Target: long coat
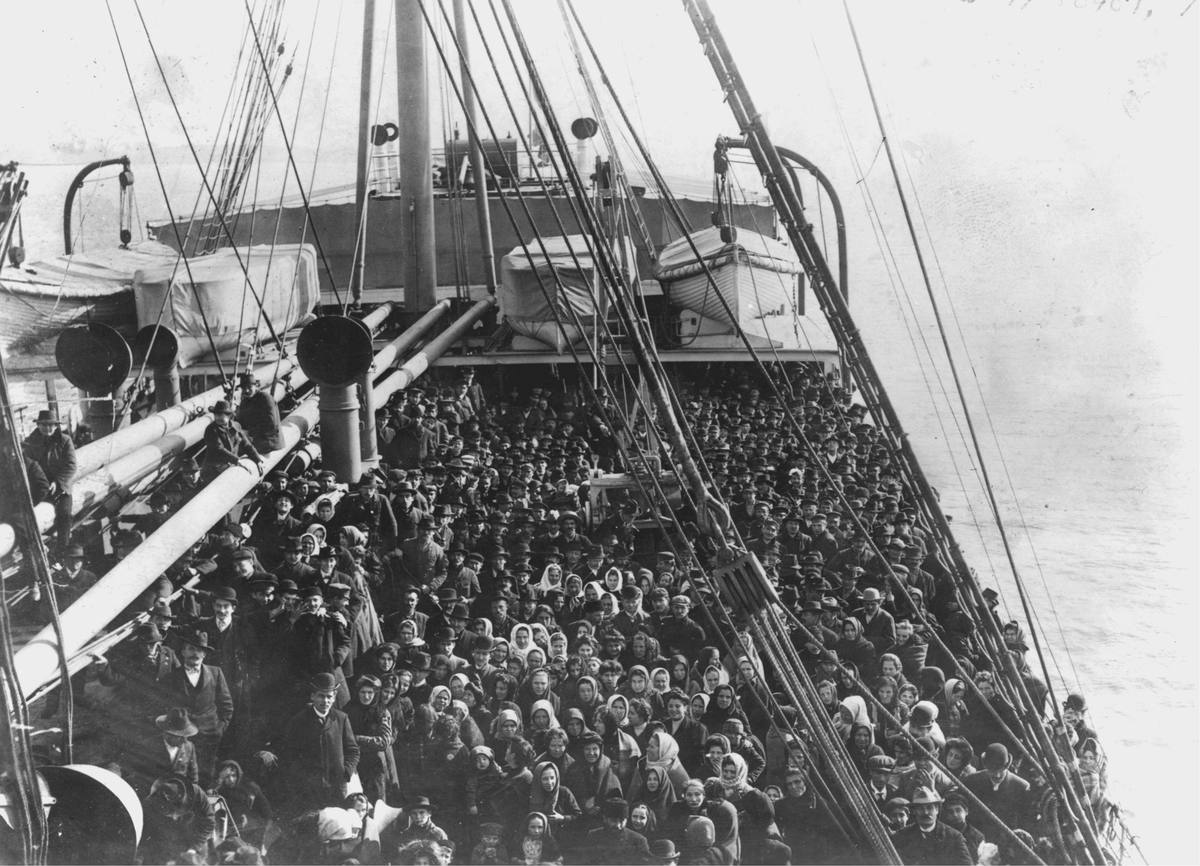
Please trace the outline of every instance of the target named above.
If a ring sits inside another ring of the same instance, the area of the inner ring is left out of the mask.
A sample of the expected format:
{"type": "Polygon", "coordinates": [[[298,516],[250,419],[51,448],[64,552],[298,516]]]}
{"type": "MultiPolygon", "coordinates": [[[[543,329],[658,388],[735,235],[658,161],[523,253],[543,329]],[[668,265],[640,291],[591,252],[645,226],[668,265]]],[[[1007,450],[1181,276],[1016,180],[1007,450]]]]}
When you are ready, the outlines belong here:
{"type": "Polygon", "coordinates": [[[164,679],[165,692],[172,702],[170,706],[187,708],[189,716],[201,734],[220,736],[225,730],[233,716],[234,708],[232,696],[223,672],[219,667],[201,664],[201,673],[196,685],[192,686],[182,666],[171,671],[164,679]]]}
{"type": "Polygon", "coordinates": [[[346,795],[347,783],[357,768],[360,756],[360,750],[347,715],[333,707],[322,720],[311,705],[292,717],[285,727],[278,753],[284,788],[296,811],[341,804],[346,795]]]}
{"type": "Polygon", "coordinates": [[[199,784],[199,771],[194,744],[187,740],[181,743],[174,758],[170,756],[165,742],[161,734],[156,737],[142,741],[134,748],[129,748],[118,758],[123,777],[142,799],[149,794],[153,782],[161,777],[172,774],[178,774],[193,784],[199,784]]]}
{"type": "Polygon", "coordinates": [[[23,454],[41,467],[49,483],[57,485],[61,492],[68,488],[75,474],[77,464],[73,440],[60,429],[47,436],[39,430],[34,430],[23,443],[23,454]]]}
{"type": "Polygon", "coordinates": [[[939,821],[929,833],[924,833],[915,825],[906,827],[894,833],[892,839],[897,852],[906,866],[924,866],[924,864],[960,864],[968,866],[974,862],[963,835],[939,821]]]}

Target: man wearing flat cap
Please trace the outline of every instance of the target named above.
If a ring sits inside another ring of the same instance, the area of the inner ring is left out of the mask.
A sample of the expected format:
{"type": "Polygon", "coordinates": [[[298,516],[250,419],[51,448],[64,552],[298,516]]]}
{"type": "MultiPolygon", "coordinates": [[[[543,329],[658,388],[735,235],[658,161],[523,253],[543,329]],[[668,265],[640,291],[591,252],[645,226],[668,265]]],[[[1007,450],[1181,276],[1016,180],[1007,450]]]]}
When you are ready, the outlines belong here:
{"type": "Polygon", "coordinates": [[[903,863],[909,866],[920,864],[958,864],[969,866],[975,862],[971,855],[963,835],[938,819],[942,798],[935,790],[924,787],[917,787],[910,802],[910,810],[915,822],[892,835],[893,844],[903,863]]]}

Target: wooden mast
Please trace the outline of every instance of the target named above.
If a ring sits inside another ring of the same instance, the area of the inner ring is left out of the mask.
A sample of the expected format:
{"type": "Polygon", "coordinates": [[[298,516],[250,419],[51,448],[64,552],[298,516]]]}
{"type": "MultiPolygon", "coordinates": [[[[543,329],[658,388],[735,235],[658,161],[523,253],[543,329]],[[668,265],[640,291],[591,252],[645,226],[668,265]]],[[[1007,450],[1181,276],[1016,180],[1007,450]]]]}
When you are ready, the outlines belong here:
{"type": "Polygon", "coordinates": [[[405,314],[410,315],[427,311],[436,303],[436,271],[430,122],[426,59],[425,24],[419,0],[395,0],[395,15],[397,74],[401,214],[400,225],[401,254],[403,258],[405,314]]]}

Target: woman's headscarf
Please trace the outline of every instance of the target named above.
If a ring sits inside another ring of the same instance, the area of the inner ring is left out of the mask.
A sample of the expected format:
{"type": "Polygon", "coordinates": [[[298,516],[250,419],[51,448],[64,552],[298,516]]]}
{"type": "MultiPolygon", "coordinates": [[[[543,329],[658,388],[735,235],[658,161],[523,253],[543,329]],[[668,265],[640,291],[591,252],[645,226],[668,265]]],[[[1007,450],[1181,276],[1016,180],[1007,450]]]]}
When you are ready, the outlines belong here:
{"type": "Polygon", "coordinates": [[[446,707],[442,710],[434,712],[444,713],[448,712],[452,703],[453,697],[449,687],[445,685],[438,685],[431,688],[429,699],[429,707],[434,707],[435,698],[444,693],[446,697],[447,701],[446,707]]]}
{"type": "Polygon", "coordinates": [[[495,739],[499,737],[501,726],[505,721],[516,721],[517,729],[514,736],[523,737],[523,724],[520,710],[515,708],[507,707],[499,710],[493,723],[492,737],[495,739]]]}
{"type": "Polygon", "coordinates": [[[604,704],[616,717],[617,713],[614,704],[619,702],[624,705],[624,715],[619,717],[619,725],[623,727],[629,724],[629,700],[625,695],[617,693],[610,696],[604,704]]]}
{"type": "Polygon", "coordinates": [[[943,694],[946,705],[951,706],[958,700],[954,696],[954,689],[963,685],[962,679],[954,678],[947,679],[943,688],[943,694]]]}
{"type": "Polygon", "coordinates": [[[606,616],[615,616],[620,610],[619,598],[614,593],[608,592],[604,592],[601,597],[601,602],[606,616]]]}
{"type": "Polygon", "coordinates": [[[523,660],[528,652],[534,645],[533,635],[534,633],[531,625],[526,623],[517,623],[510,632],[509,641],[510,655],[515,654],[523,660]],[[519,644],[517,638],[518,633],[524,631],[528,637],[528,645],[523,648],[519,644]]]}
{"type": "Polygon", "coordinates": [[[669,775],[672,768],[679,764],[679,745],[673,736],[663,730],[656,730],[649,739],[648,743],[646,764],[647,768],[658,767],[669,775]],[[656,744],[658,752],[658,759],[654,761],[649,760],[649,747],[651,743],[656,744]]]}
{"type": "Polygon", "coordinates": [[[593,588],[595,589],[597,600],[601,597],[605,591],[604,587],[600,581],[595,580],[587,582],[584,587],[584,597],[586,598],[588,590],[593,588]]]}
{"type": "Polygon", "coordinates": [[[463,673],[459,672],[451,675],[448,682],[448,685],[451,689],[452,697],[453,695],[453,687],[456,682],[460,684],[465,692],[470,683],[470,679],[463,673]]]}
{"type": "Polygon", "coordinates": [[[496,767],[495,755],[494,751],[491,747],[484,745],[480,745],[471,749],[472,767],[474,767],[474,758],[479,755],[485,755],[491,762],[492,767],[496,767]]]}
{"type": "Polygon", "coordinates": [[[532,639],[534,646],[540,647],[546,652],[549,644],[550,633],[546,626],[537,622],[529,623],[532,633],[532,639]]]}
{"type": "Polygon", "coordinates": [[[503,669],[506,663],[511,651],[509,643],[507,639],[501,636],[493,636],[493,643],[491,655],[492,663],[493,664],[503,669]],[[500,661],[496,660],[496,655],[500,655],[500,661]],[[503,650],[499,654],[497,650],[503,650]]]}
{"type": "Polygon", "coordinates": [[[705,646],[699,652],[689,671],[690,678],[698,683],[703,687],[704,681],[704,674],[709,666],[721,667],[721,654],[718,648],[711,646],[705,646]]]}
{"type": "Polygon", "coordinates": [[[735,718],[746,722],[746,717],[744,711],[739,705],[736,693],[731,684],[726,683],[717,686],[712,692],[701,721],[709,731],[719,732],[722,725],[730,718],[735,718]],[[721,707],[717,699],[720,693],[727,693],[731,699],[728,707],[721,707]]]}
{"type": "Polygon", "coordinates": [[[702,691],[698,691],[689,698],[687,711],[689,716],[692,716],[692,705],[694,701],[699,700],[703,703],[703,708],[700,713],[695,719],[697,721],[704,716],[707,712],[711,702],[711,696],[702,691]]]}
{"type": "Polygon", "coordinates": [[[668,683],[667,690],[670,690],[670,671],[664,667],[657,667],[651,671],[648,680],[649,684],[647,689],[654,694],[662,694],[663,690],[656,689],[654,685],[654,680],[660,671],[666,675],[668,683]]]}
{"type": "Polygon", "coordinates": [[[611,593],[617,593],[622,589],[624,581],[624,576],[620,569],[615,566],[608,569],[604,574],[602,583],[603,587],[611,593]]]}
{"type": "Polygon", "coordinates": [[[636,697],[648,697],[653,693],[650,682],[650,674],[644,665],[633,665],[629,670],[627,680],[627,684],[630,694],[636,697]],[[634,674],[640,674],[643,678],[645,685],[643,691],[639,692],[634,692],[632,688],[632,681],[634,674]]]}
{"type": "Polygon", "coordinates": [[[669,661],[668,670],[670,677],[671,687],[678,688],[686,693],[689,691],[689,663],[687,657],[681,654],[674,654],[669,661]],[[676,674],[677,668],[682,665],[684,672],[682,679],[676,674]]]}
{"type": "Polygon", "coordinates": [[[482,634],[489,637],[493,637],[493,624],[490,619],[483,617],[478,617],[471,621],[471,631],[475,634],[480,634],[475,627],[482,623],[484,626],[484,630],[482,634]]]}
{"type": "Polygon", "coordinates": [[[547,565],[543,571],[540,582],[537,584],[536,588],[540,593],[544,594],[552,590],[561,590],[563,586],[564,578],[563,570],[561,565],[557,563],[552,563],[547,565]]]}
{"type": "Polygon", "coordinates": [[[420,631],[414,619],[406,619],[401,622],[397,628],[396,633],[396,643],[403,649],[410,647],[420,647],[425,645],[425,641],[420,636],[420,631]],[[413,640],[407,643],[401,643],[401,631],[406,624],[412,627],[413,640]]]}
{"type": "Polygon", "coordinates": [[[577,574],[572,573],[565,576],[563,587],[564,596],[569,600],[579,599],[583,597],[584,589],[583,579],[577,574]]]}
{"type": "Polygon", "coordinates": [[[557,765],[551,761],[542,761],[534,766],[529,804],[530,811],[544,813],[548,815],[555,813],[561,785],[561,773],[557,765]],[[553,791],[547,792],[542,788],[542,775],[547,768],[552,768],[555,772],[555,785],[553,791]]]}
{"type": "Polygon", "coordinates": [[[545,711],[548,717],[548,726],[545,730],[550,730],[560,727],[559,723],[554,711],[553,706],[549,700],[542,699],[534,702],[531,707],[530,712],[530,728],[533,729],[534,717],[539,710],[545,711]]]}
{"type": "Polygon", "coordinates": [[[716,664],[709,664],[704,671],[701,680],[706,690],[708,686],[708,676],[709,672],[717,672],[717,686],[715,686],[710,694],[714,693],[720,687],[729,683],[729,674],[723,666],[716,664]]]}
{"type": "Polygon", "coordinates": [[[748,782],[748,766],[743,756],[735,752],[731,752],[722,759],[722,769],[726,764],[733,763],[736,768],[736,776],[732,782],[726,782],[722,773],[721,782],[727,798],[739,796],[751,788],[748,782]]]}
{"type": "Polygon", "coordinates": [[[666,822],[669,809],[677,799],[674,787],[666,771],[660,766],[647,766],[644,771],[645,778],[635,780],[636,789],[631,791],[631,805],[645,804],[650,811],[651,825],[658,826],[666,822]],[[657,782],[657,790],[651,793],[648,788],[648,781],[653,776],[657,782]]]}
{"type": "Polygon", "coordinates": [[[835,725],[841,733],[844,740],[848,740],[854,727],[858,725],[862,725],[873,731],[874,727],[865,701],[860,695],[850,695],[840,701],[840,708],[850,715],[850,720],[846,721],[841,711],[835,719],[835,725]]]}

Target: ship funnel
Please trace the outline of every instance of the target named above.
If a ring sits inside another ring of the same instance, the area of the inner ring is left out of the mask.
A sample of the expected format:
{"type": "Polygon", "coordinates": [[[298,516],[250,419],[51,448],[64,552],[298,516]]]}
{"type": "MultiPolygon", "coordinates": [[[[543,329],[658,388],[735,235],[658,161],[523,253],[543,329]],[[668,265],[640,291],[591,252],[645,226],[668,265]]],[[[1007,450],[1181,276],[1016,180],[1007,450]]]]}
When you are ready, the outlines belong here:
{"type": "Polygon", "coordinates": [[[598,131],[598,123],[594,118],[588,117],[582,117],[573,121],[570,128],[572,133],[578,140],[583,141],[594,137],[598,131]]]}
{"type": "Polygon", "coordinates": [[[574,157],[574,162],[577,170],[581,176],[586,178],[594,172],[594,167],[590,165],[590,148],[588,142],[598,133],[598,122],[592,117],[581,117],[572,122],[570,129],[577,140],[574,157]]]}

